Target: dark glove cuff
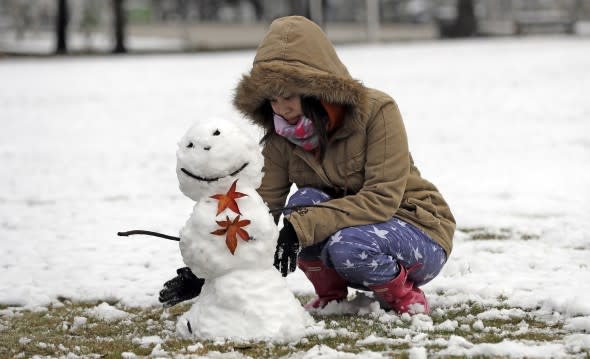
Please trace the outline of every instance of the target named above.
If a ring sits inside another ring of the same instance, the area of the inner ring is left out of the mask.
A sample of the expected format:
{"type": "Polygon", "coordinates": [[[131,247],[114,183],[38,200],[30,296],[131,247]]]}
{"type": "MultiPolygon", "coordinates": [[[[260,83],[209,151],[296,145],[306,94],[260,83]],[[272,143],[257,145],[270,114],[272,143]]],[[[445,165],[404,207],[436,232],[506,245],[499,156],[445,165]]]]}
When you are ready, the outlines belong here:
{"type": "Polygon", "coordinates": [[[293,242],[299,242],[296,231],[295,230],[292,224],[285,218],[283,220],[283,226],[281,230],[280,231],[280,235],[288,239],[293,242]]]}

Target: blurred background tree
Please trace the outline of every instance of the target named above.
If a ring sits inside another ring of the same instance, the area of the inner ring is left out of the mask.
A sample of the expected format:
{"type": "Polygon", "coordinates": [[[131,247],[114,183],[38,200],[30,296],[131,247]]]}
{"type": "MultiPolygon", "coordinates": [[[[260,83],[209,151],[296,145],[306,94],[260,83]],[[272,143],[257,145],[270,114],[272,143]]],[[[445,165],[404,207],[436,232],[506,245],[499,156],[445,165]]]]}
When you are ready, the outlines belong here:
{"type": "Polygon", "coordinates": [[[477,21],[475,11],[474,0],[458,0],[456,3],[456,16],[448,21],[442,19],[438,19],[438,24],[440,35],[443,37],[457,38],[455,37],[469,37],[477,34],[477,21]]]}
{"type": "Polygon", "coordinates": [[[113,11],[114,25],[114,33],[115,45],[112,53],[123,53],[127,52],[126,45],[125,29],[126,19],[126,15],[124,11],[124,0],[112,0],[113,11]]]}
{"type": "Polygon", "coordinates": [[[67,30],[69,19],[69,13],[67,0],[57,0],[57,4],[56,25],[56,48],[55,52],[58,54],[65,54],[67,51],[67,30]]]}

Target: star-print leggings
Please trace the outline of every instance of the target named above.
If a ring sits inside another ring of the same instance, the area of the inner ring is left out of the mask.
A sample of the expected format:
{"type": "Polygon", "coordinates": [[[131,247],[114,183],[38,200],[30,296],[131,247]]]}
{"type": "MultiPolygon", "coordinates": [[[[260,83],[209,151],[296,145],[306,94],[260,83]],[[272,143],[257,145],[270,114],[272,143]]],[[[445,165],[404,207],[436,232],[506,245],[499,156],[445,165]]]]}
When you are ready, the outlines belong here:
{"type": "MultiPolygon", "coordinates": [[[[386,284],[399,274],[399,263],[407,268],[419,263],[416,269],[409,273],[408,278],[413,281],[416,286],[424,285],[435,277],[441,270],[446,261],[446,255],[443,248],[418,228],[395,217],[388,221],[375,224],[347,227],[333,234],[324,241],[301,250],[299,257],[304,260],[321,260],[325,264],[335,269],[351,286],[366,290],[369,285],[386,284]]],[[[288,206],[315,204],[331,199],[325,192],[312,188],[302,188],[291,195],[288,206]]]]}

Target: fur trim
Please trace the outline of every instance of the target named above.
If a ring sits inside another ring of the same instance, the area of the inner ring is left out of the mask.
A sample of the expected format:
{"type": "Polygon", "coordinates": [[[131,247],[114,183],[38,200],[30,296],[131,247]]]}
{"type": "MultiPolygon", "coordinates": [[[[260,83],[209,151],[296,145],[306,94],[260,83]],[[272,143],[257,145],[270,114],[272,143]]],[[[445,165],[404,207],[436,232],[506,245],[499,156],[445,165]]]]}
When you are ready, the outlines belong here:
{"type": "Polygon", "coordinates": [[[321,100],[329,103],[347,105],[352,121],[357,123],[367,111],[367,90],[361,82],[348,77],[342,77],[331,74],[300,63],[277,60],[255,64],[250,74],[243,75],[235,90],[233,101],[234,106],[243,114],[256,124],[268,128],[272,125],[265,117],[263,106],[271,96],[284,95],[308,95],[317,97],[321,100]]]}

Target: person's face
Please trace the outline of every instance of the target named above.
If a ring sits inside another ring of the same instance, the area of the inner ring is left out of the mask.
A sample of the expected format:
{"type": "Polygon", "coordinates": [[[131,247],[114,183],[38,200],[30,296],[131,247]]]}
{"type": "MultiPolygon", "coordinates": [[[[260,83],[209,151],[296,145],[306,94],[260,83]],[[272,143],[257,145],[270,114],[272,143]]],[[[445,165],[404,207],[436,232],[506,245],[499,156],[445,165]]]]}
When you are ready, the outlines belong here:
{"type": "Polygon", "coordinates": [[[301,100],[300,96],[291,96],[287,97],[275,96],[270,99],[271,106],[274,113],[284,118],[288,123],[292,125],[297,123],[303,114],[301,104],[301,100]]]}

